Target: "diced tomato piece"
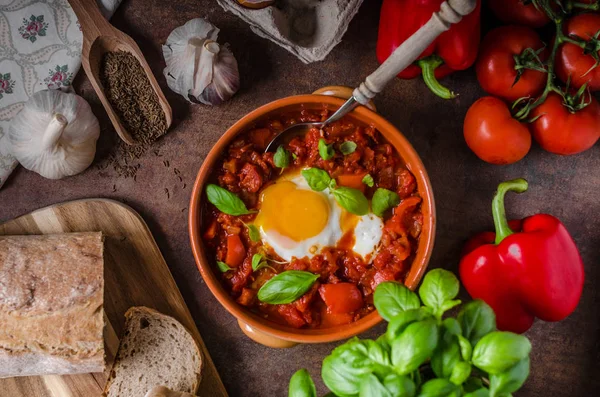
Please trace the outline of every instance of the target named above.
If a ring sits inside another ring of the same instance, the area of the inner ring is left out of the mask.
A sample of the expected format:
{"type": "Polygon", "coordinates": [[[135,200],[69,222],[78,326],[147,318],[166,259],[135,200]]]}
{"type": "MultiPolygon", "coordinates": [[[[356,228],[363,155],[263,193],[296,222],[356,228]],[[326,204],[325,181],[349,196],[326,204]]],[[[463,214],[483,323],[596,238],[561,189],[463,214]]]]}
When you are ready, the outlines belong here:
{"type": "Polygon", "coordinates": [[[203,238],[206,240],[211,240],[215,238],[217,233],[218,225],[217,219],[213,219],[211,223],[204,233],[203,238]]]}
{"type": "Polygon", "coordinates": [[[240,296],[237,300],[238,303],[244,306],[250,306],[254,303],[257,292],[249,288],[243,288],[240,296]]]}
{"type": "Polygon", "coordinates": [[[242,168],[240,172],[240,186],[245,189],[249,192],[256,193],[261,187],[263,183],[263,179],[262,175],[256,166],[250,163],[246,163],[242,168]]]}
{"type": "Polygon", "coordinates": [[[256,148],[260,150],[264,150],[271,139],[272,135],[273,135],[271,131],[267,128],[257,128],[259,129],[252,130],[249,134],[251,142],[255,145],[256,148]]]}
{"type": "Polygon", "coordinates": [[[303,317],[301,312],[296,309],[294,305],[290,304],[284,305],[278,305],[277,310],[279,314],[287,323],[296,328],[301,328],[306,323],[303,317]]]}
{"type": "Polygon", "coordinates": [[[362,181],[366,174],[365,171],[357,174],[342,174],[337,177],[337,181],[338,185],[347,187],[357,189],[364,192],[366,185],[362,181]]]}
{"type": "Polygon", "coordinates": [[[354,319],[354,315],[351,313],[343,313],[339,314],[329,313],[325,306],[321,311],[321,324],[320,324],[322,328],[328,328],[347,324],[351,323],[354,319]]]}
{"type": "Polygon", "coordinates": [[[416,189],[416,179],[407,169],[403,169],[400,173],[397,178],[398,187],[397,191],[399,195],[402,199],[409,197],[416,189]]]}
{"type": "Polygon", "coordinates": [[[340,283],[336,284],[324,284],[319,287],[319,291],[320,295],[327,307],[327,311],[332,314],[349,313],[360,309],[364,303],[362,294],[355,284],[349,283],[340,283]]]}
{"type": "Polygon", "coordinates": [[[241,239],[238,235],[227,235],[227,252],[225,261],[228,265],[232,267],[236,267],[240,265],[243,261],[246,255],[246,250],[241,239]]]}

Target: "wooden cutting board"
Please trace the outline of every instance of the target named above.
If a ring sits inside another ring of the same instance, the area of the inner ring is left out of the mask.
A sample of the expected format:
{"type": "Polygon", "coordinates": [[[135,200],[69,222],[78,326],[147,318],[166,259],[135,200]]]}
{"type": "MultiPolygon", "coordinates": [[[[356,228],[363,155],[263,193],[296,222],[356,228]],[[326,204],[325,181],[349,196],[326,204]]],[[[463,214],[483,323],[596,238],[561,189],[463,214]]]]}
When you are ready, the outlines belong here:
{"type": "Polygon", "coordinates": [[[0,395],[14,397],[91,397],[100,396],[118,346],[118,338],[124,326],[124,314],[129,307],[141,305],[156,309],[177,319],[189,330],[199,343],[204,357],[204,366],[199,396],[228,396],[226,391],[185,303],[164,259],[148,227],[139,214],[129,207],[116,201],[104,199],[87,199],[58,204],[38,210],[0,225],[0,235],[45,234],[71,232],[102,231],[105,236],[105,309],[107,320],[105,334],[108,364],[105,374],[92,374],[61,376],[21,377],[0,380],[0,395]]]}

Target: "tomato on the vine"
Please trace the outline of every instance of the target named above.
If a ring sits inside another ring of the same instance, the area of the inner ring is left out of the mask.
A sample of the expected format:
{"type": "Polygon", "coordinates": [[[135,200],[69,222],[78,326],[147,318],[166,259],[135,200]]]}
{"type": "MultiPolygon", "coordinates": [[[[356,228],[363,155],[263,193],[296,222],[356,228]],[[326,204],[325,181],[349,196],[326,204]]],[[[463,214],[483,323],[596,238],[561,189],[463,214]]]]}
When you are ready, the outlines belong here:
{"type": "Polygon", "coordinates": [[[533,29],[522,26],[502,26],[489,32],[483,40],[479,57],[476,64],[476,71],[478,80],[481,86],[486,92],[509,101],[514,101],[523,97],[531,97],[539,95],[544,89],[547,76],[542,63],[547,57],[547,53],[544,49],[544,45],[539,36],[533,29]]]}
{"type": "Polygon", "coordinates": [[[531,129],[534,137],[543,149],[556,154],[565,155],[580,153],[592,147],[600,137],[600,105],[596,99],[589,95],[589,104],[582,109],[574,111],[565,105],[565,100],[558,94],[552,92],[541,105],[533,109],[530,117],[537,118],[532,124],[531,129]]]}
{"type": "Polygon", "coordinates": [[[587,41],[586,49],[572,43],[564,43],[558,49],[556,60],[556,69],[558,77],[565,83],[570,79],[571,86],[578,88],[587,82],[589,88],[593,91],[600,90],[600,67],[597,66],[594,57],[590,52],[594,52],[596,57],[600,57],[600,43],[595,36],[600,30],[600,14],[581,14],[567,20],[564,29],[564,33],[569,36],[587,41]]]}
{"type": "Polygon", "coordinates": [[[489,96],[481,98],[473,104],[467,113],[464,123],[464,137],[469,148],[481,159],[492,164],[509,164],[519,161],[529,152],[531,145],[531,135],[527,127],[512,116],[506,103],[497,98],[489,96]]]}
{"type": "Polygon", "coordinates": [[[506,23],[512,23],[538,28],[547,24],[550,20],[544,12],[543,10],[537,9],[531,0],[490,0],[489,3],[490,7],[496,16],[502,21],[506,23]]]}

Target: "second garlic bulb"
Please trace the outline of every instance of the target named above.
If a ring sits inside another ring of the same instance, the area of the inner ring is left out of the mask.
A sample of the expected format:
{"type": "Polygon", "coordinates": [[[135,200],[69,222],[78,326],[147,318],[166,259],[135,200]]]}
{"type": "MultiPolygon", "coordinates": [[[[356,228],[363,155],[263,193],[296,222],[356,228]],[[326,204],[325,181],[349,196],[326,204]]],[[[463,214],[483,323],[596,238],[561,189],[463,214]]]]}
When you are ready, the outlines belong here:
{"type": "Polygon", "coordinates": [[[167,67],[163,71],[170,89],[183,96],[191,102],[199,102],[209,105],[217,105],[227,100],[236,93],[239,88],[240,81],[237,61],[229,49],[225,46],[219,45],[216,41],[220,29],[201,18],[195,18],[172,31],[163,47],[163,53],[167,67]]]}

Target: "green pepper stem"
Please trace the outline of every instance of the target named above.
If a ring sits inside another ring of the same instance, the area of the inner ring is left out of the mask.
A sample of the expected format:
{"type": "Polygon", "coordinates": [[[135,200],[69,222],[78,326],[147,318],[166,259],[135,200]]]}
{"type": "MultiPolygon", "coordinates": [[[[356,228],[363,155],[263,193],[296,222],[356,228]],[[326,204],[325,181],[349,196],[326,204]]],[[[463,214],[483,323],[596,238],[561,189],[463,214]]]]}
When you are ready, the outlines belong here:
{"type": "Polygon", "coordinates": [[[501,183],[498,188],[493,200],[492,205],[493,218],[494,220],[496,235],[495,243],[497,246],[500,242],[513,233],[508,223],[505,210],[504,199],[507,192],[512,191],[518,193],[524,193],[528,188],[528,182],[524,179],[521,178],[501,183]]]}
{"type": "Polygon", "coordinates": [[[423,77],[425,83],[433,93],[440,97],[444,99],[452,99],[456,97],[456,94],[451,91],[447,88],[440,84],[435,75],[435,71],[437,67],[441,66],[444,62],[442,58],[436,55],[432,55],[416,61],[417,65],[422,69],[422,73],[423,77]]]}

